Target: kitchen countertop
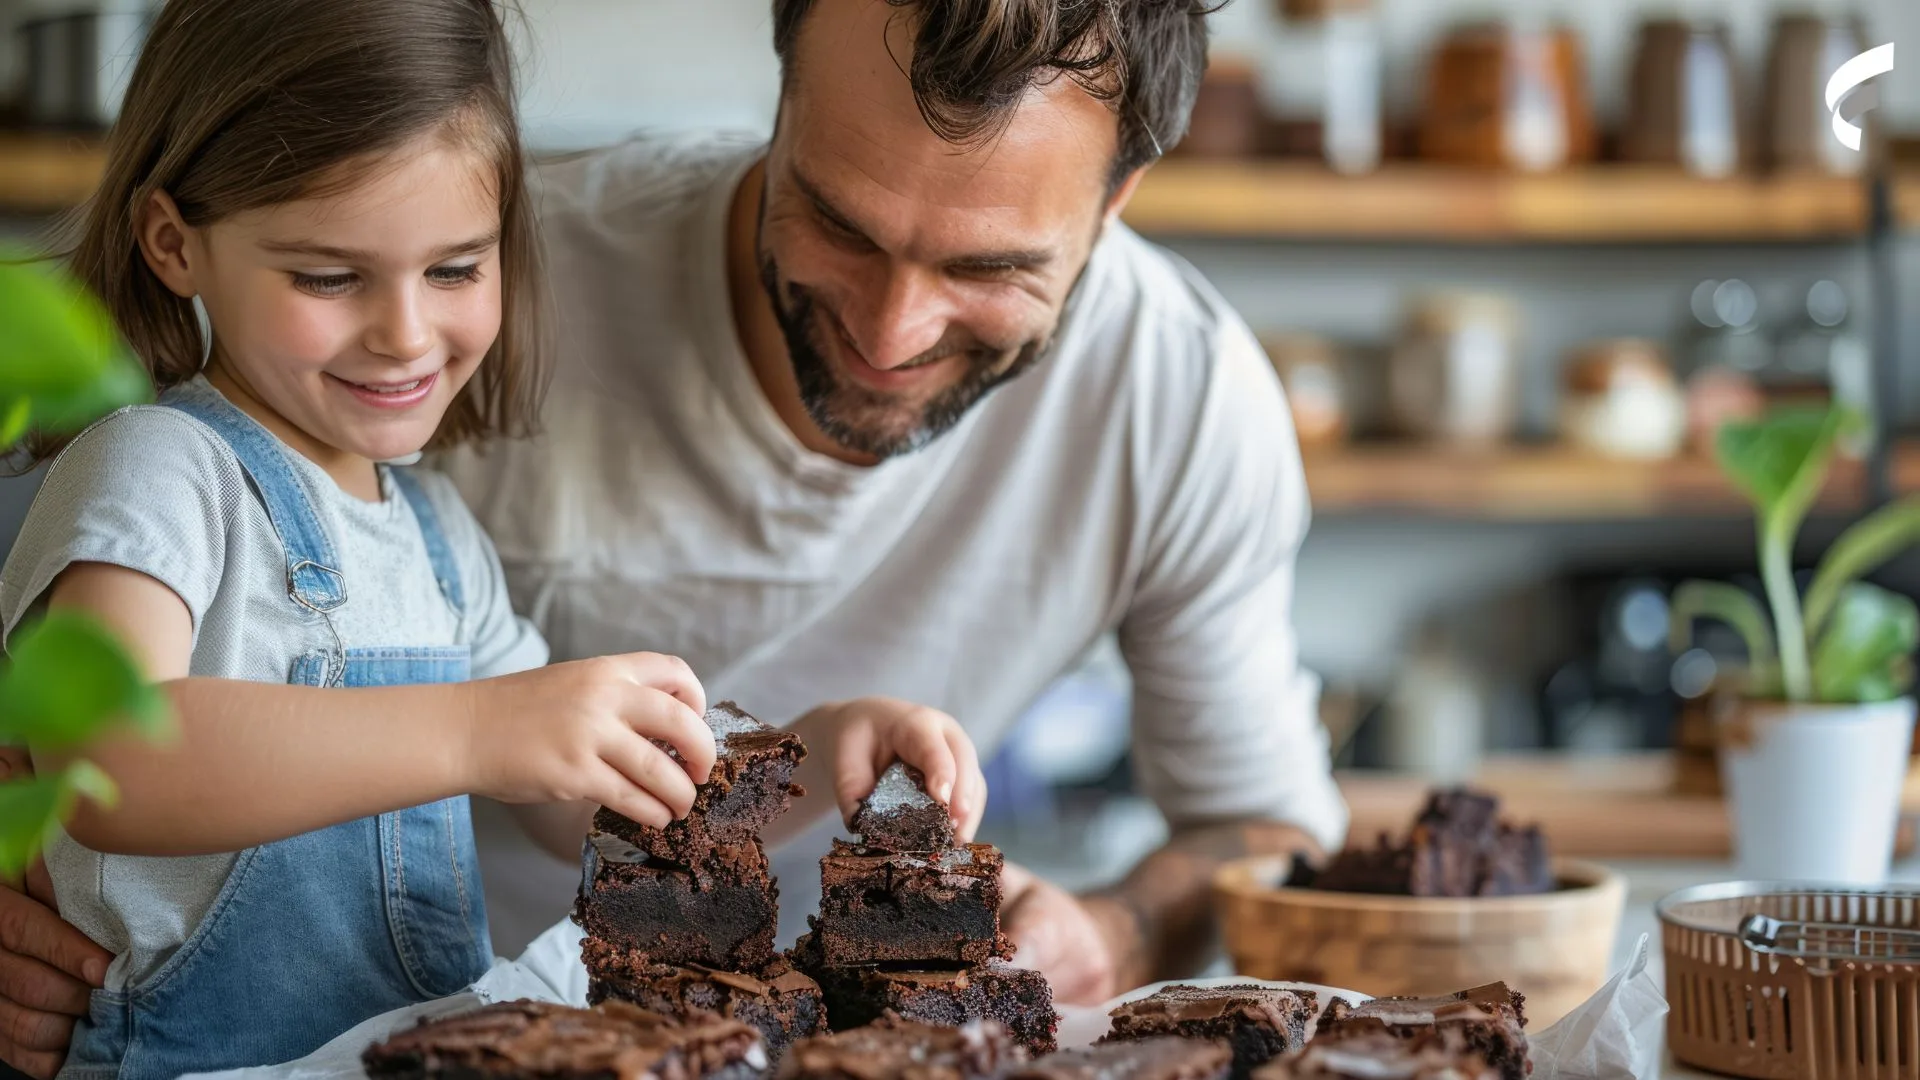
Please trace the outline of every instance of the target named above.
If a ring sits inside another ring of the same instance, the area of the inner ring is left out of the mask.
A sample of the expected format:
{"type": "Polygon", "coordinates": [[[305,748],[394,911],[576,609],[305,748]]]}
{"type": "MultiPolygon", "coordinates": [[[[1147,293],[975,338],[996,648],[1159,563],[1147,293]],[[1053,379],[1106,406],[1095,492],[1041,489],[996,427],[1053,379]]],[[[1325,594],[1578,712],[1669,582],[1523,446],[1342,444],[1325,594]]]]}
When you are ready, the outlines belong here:
{"type": "MultiPolygon", "coordinates": [[[[1691,860],[1609,860],[1606,864],[1626,877],[1628,889],[1620,932],[1616,941],[1612,968],[1615,972],[1625,966],[1640,935],[1649,934],[1652,959],[1650,969],[1659,983],[1664,984],[1659,928],[1654,906],[1661,898],[1676,890],[1696,885],[1736,879],[1730,862],[1691,860]]],[[[1713,1080],[1717,1075],[1688,1068],[1667,1059],[1660,1074],[1661,1080],[1713,1080]]],[[[1910,860],[1895,867],[1892,878],[1899,883],[1920,884],[1920,860],[1910,860]]]]}

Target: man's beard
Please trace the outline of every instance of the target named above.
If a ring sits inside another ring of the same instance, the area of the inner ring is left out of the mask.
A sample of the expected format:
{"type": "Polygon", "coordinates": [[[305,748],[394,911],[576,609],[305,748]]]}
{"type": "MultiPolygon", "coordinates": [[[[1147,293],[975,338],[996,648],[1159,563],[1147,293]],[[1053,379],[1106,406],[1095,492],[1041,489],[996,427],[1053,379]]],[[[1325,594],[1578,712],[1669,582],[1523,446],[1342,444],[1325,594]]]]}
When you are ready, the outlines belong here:
{"type": "MultiPolygon", "coordinates": [[[[1030,369],[1044,353],[1048,341],[1036,338],[1010,353],[981,348],[966,350],[967,372],[959,382],[944,389],[917,410],[900,403],[887,394],[858,386],[836,375],[817,336],[823,320],[815,317],[818,307],[810,290],[790,283],[783,288],[773,258],[763,249],[759,254],[760,275],[787,347],[803,405],[816,426],[837,444],[850,451],[883,460],[916,451],[955,426],[965,414],[995,388],[1030,369]]],[[[931,360],[916,359],[907,366],[931,360]]]]}

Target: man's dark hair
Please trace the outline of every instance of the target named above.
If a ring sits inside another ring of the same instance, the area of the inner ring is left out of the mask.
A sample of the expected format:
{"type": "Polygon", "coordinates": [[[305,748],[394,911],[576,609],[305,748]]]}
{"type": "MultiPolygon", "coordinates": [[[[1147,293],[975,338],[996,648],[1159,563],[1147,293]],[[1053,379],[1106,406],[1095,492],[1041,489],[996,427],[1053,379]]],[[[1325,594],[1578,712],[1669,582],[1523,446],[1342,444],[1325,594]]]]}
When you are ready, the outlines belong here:
{"type": "MultiPolygon", "coordinates": [[[[967,146],[992,139],[1011,119],[1014,108],[1033,85],[1063,74],[1115,108],[1119,124],[1118,152],[1109,178],[1112,186],[1176,145],[1184,135],[1207,58],[1206,16],[1224,4],[1224,0],[886,0],[915,20],[913,54],[907,72],[921,113],[932,130],[949,141],[967,146]]],[[[788,75],[799,28],[814,0],[773,0],[774,46],[788,75]]]]}

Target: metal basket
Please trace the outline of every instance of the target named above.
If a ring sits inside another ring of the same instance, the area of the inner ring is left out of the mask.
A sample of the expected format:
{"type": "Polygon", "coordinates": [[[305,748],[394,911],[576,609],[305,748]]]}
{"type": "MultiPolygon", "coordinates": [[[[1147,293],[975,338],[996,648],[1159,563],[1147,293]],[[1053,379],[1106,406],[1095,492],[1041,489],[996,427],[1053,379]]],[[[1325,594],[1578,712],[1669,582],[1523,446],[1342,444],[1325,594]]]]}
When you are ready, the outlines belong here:
{"type": "Polygon", "coordinates": [[[1736,881],[1687,889],[1666,897],[1656,907],[1662,925],[1668,1001],[1668,1045],[1676,1060],[1699,1068],[1759,1080],[1909,1080],[1920,1077],[1920,889],[1871,889],[1736,881]]]}

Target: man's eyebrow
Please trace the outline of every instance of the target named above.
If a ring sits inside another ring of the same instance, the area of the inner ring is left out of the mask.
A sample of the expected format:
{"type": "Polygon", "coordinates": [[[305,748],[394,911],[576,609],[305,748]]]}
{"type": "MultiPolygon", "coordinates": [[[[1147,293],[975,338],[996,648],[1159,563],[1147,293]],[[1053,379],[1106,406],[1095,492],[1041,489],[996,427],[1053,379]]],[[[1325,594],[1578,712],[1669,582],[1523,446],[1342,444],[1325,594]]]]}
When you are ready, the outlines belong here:
{"type": "MultiPolygon", "coordinates": [[[[365,250],[341,247],[303,240],[261,240],[260,245],[263,249],[277,253],[317,257],[348,263],[369,263],[377,261],[375,254],[365,250]]],[[[483,235],[441,246],[431,253],[430,260],[436,262],[455,257],[484,251],[498,245],[501,233],[496,229],[483,235]]]]}
{"type": "Polygon", "coordinates": [[[948,268],[958,270],[1022,270],[1039,268],[1052,262],[1055,256],[1052,251],[1041,249],[1023,249],[997,252],[986,252],[967,255],[948,260],[945,264],[948,268]]]}
{"type": "MultiPolygon", "coordinates": [[[[967,254],[947,260],[943,265],[950,269],[963,271],[1035,269],[1054,261],[1055,252],[1045,249],[1014,249],[967,254]]],[[[793,175],[795,184],[812,205],[815,212],[837,228],[856,236],[866,238],[866,232],[837,210],[818,188],[808,178],[796,171],[793,175]]]]}

